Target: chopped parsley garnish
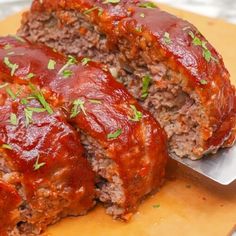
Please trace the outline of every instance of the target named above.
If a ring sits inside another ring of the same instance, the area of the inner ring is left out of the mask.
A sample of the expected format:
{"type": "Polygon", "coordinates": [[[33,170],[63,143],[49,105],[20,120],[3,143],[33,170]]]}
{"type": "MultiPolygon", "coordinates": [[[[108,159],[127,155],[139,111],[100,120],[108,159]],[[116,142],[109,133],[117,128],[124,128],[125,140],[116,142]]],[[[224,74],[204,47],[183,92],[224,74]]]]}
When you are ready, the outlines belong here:
{"type": "Polygon", "coordinates": [[[55,61],[51,59],[50,59],[48,63],[47,69],[48,68],[50,70],[54,70],[55,69],[56,61],[55,61]]]}
{"type": "Polygon", "coordinates": [[[6,44],[3,48],[6,50],[8,50],[12,48],[12,45],[8,44],[6,44]]]}
{"type": "Polygon", "coordinates": [[[6,91],[10,97],[14,100],[17,98],[16,94],[11,90],[12,89],[8,87],[7,86],[6,91]]]}
{"type": "Polygon", "coordinates": [[[42,92],[43,91],[38,90],[34,85],[30,84],[30,87],[34,93],[33,96],[34,94],[34,96],[46,110],[49,114],[53,114],[53,111],[51,107],[46,101],[42,92]]]}
{"type": "Polygon", "coordinates": [[[93,7],[89,9],[84,11],[83,13],[86,14],[90,14],[92,11],[97,10],[98,10],[98,14],[99,16],[103,13],[103,9],[99,7],[95,6],[96,7],[93,7]]]}
{"type": "Polygon", "coordinates": [[[17,97],[22,93],[23,89],[21,86],[19,90],[18,88],[18,90],[15,95],[17,96],[15,97],[17,97]]]}
{"type": "Polygon", "coordinates": [[[12,37],[21,42],[23,43],[27,42],[21,37],[16,35],[12,35],[12,37]]]}
{"type": "Polygon", "coordinates": [[[18,120],[16,114],[12,113],[10,115],[10,123],[15,126],[19,125],[18,124],[18,120]]]}
{"type": "Polygon", "coordinates": [[[143,85],[142,86],[141,94],[141,98],[146,98],[148,95],[148,91],[152,77],[151,79],[151,76],[147,75],[143,77],[142,80],[143,85]]]}
{"type": "Polygon", "coordinates": [[[206,45],[208,43],[204,41],[203,41],[198,37],[191,31],[190,30],[188,34],[191,36],[193,45],[202,47],[203,52],[203,56],[206,61],[209,62],[211,61],[209,60],[212,60],[218,62],[218,60],[212,56],[211,52],[209,50],[206,45]]]}
{"type": "MultiPolygon", "coordinates": [[[[76,58],[70,55],[69,54],[68,59],[65,65],[59,70],[58,74],[62,74],[63,76],[63,73],[68,67],[77,63],[77,62],[76,58]]],[[[66,78],[68,78],[67,76],[66,78]]]]}
{"type": "Polygon", "coordinates": [[[62,74],[64,78],[68,78],[74,73],[70,70],[64,70],[62,73],[62,74]]]}
{"type": "Polygon", "coordinates": [[[157,8],[156,4],[152,2],[148,1],[149,2],[146,2],[139,4],[139,7],[146,8],[157,8]]]}
{"type": "MultiPolygon", "coordinates": [[[[33,122],[33,114],[34,112],[38,113],[45,112],[46,110],[45,108],[33,107],[26,107],[24,110],[25,117],[26,121],[26,126],[30,125],[29,124],[33,122]]],[[[26,101],[28,102],[27,99],[26,101]]]]}
{"type": "Polygon", "coordinates": [[[89,58],[83,58],[81,61],[81,62],[83,66],[86,65],[88,65],[86,64],[92,60],[89,58]]]}
{"type": "Polygon", "coordinates": [[[208,82],[206,80],[202,79],[201,78],[200,82],[202,85],[206,85],[208,82]]]}
{"type": "Polygon", "coordinates": [[[122,133],[122,129],[119,129],[114,132],[107,135],[107,138],[110,139],[115,139],[119,137],[122,133]]]}
{"type": "Polygon", "coordinates": [[[134,116],[133,117],[129,117],[129,120],[136,122],[140,121],[141,120],[143,115],[142,112],[138,111],[136,107],[134,106],[136,105],[130,105],[130,106],[134,113],[134,116]]]}
{"type": "Polygon", "coordinates": [[[160,204],[156,204],[152,206],[154,207],[152,208],[160,208],[160,204]]]}
{"type": "Polygon", "coordinates": [[[146,14],[142,13],[141,12],[140,17],[144,18],[146,16],[144,15],[146,14]]]}
{"type": "Polygon", "coordinates": [[[11,69],[11,76],[14,76],[16,70],[18,69],[19,65],[15,64],[16,63],[11,63],[8,57],[4,57],[4,63],[7,67],[11,69]]]}
{"type": "Polygon", "coordinates": [[[25,78],[28,79],[30,79],[36,76],[35,75],[34,73],[30,73],[28,74],[27,74],[25,78]]]}
{"type": "Polygon", "coordinates": [[[103,103],[99,100],[95,99],[89,99],[89,103],[90,102],[94,104],[101,104],[103,103]]]}
{"type": "Polygon", "coordinates": [[[104,3],[102,4],[109,4],[107,3],[116,4],[120,2],[120,0],[106,0],[102,2],[104,3]]]}
{"type": "Polygon", "coordinates": [[[70,118],[75,118],[80,112],[81,111],[85,114],[83,115],[87,115],[85,109],[84,104],[85,102],[79,99],[76,99],[73,103],[73,108],[72,106],[70,118]]]}
{"type": "Polygon", "coordinates": [[[94,7],[93,7],[84,11],[83,13],[86,14],[88,14],[97,9],[99,8],[96,6],[94,7]]]}
{"type": "Polygon", "coordinates": [[[21,101],[22,106],[23,105],[27,105],[28,104],[28,100],[26,98],[22,98],[21,101]]]}
{"type": "Polygon", "coordinates": [[[7,144],[3,144],[2,143],[1,148],[11,150],[13,150],[13,147],[11,145],[7,144]]]}
{"type": "Polygon", "coordinates": [[[39,163],[39,156],[38,156],[35,163],[33,167],[34,167],[34,171],[38,170],[46,164],[45,162],[39,163]]]}
{"type": "Polygon", "coordinates": [[[27,107],[27,109],[33,112],[39,113],[44,112],[47,110],[45,108],[33,107],[27,107]]]}
{"type": "Polygon", "coordinates": [[[28,109],[29,108],[25,108],[24,111],[26,122],[26,126],[27,126],[31,123],[33,122],[33,111],[28,109]]]}
{"type": "Polygon", "coordinates": [[[172,42],[172,41],[168,32],[165,32],[164,35],[163,39],[165,44],[171,44],[172,42]]]}
{"type": "Polygon", "coordinates": [[[142,27],[141,26],[137,26],[135,29],[135,31],[140,33],[141,31],[142,33],[142,27]]]}
{"type": "Polygon", "coordinates": [[[9,83],[2,83],[4,84],[0,84],[0,89],[4,88],[9,85],[7,84],[9,83]]]}

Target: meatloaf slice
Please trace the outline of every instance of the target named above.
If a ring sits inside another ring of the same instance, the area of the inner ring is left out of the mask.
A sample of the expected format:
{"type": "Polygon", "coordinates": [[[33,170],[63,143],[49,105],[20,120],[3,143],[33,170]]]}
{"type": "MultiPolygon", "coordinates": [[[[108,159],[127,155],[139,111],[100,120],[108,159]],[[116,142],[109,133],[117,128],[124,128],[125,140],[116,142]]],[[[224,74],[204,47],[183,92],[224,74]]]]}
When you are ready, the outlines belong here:
{"type": "Polygon", "coordinates": [[[6,81],[22,84],[30,84],[34,92],[40,91],[45,97],[50,105],[62,110],[68,121],[81,132],[82,142],[87,152],[87,157],[97,175],[97,189],[98,197],[107,207],[107,212],[116,218],[129,219],[141,200],[148,194],[158,189],[163,180],[167,158],[167,152],[166,135],[164,131],[150,114],[144,110],[126,90],[122,84],[115,81],[105,66],[91,61],[87,58],[77,59],[71,56],[66,57],[43,45],[35,45],[24,40],[8,37],[0,39],[0,77],[6,81]],[[5,57],[9,57],[10,64],[15,65],[13,69],[4,63],[5,57]]]}
{"type": "Polygon", "coordinates": [[[235,89],[230,83],[228,72],[225,68],[221,57],[212,46],[193,25],[187,22],[159,9],[154,3],[150,2],[128,0],[108,1],[84,0],[73,0],[64,1],[46,0],[42,1],[34,0],[31,10],[24,14],[21,27],[18,33],[34,42],[40,42],[67,54],[79,55],[85,55],[108,64],[113,75],[126,86],[131,94],[139,101],[142,106],[150,111],[165,129],[169,140],[169,150],[172,155],[194,159],[198,159],[207,153],[214,152],[221,147],[231,146],[235,140],[235,89]]]}
{"type": "Polygon", "coordinates": [[[94,174],[89,164],[84,156],[84,151],[79,139],[77,132],[69,125],[66,122],[63,114],[55,110],[52,115],[53,108],[46,103],[42,94],[33,94],[30,88],[23,86],[8,84],[0,82],[0,190],[0,235],[16,236],[20,235],[24,236],[37,235],[44,231],[47,226],[56,222],[62,218],[68,216],[74,216],[83,215],[94,206],[95,201],[94,174]]]}

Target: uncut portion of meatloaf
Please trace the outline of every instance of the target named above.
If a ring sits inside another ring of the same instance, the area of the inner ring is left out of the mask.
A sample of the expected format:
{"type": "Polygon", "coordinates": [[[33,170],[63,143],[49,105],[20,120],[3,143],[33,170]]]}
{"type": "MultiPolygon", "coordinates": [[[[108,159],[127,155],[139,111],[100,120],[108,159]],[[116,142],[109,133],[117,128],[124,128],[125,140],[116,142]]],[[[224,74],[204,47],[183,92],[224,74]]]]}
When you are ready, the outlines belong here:
{"type": "Polygon", "coordinates": [[[126,86],[131,94],[147,109],[155,116],[167,133],[169,142],[169,150],[172,155],[194,159],[200,159],[205,153],[215,152],[220,147],[231,146],[235,140],[235,90],[229,80],[229,73],[225,68],[221,57],[211,45],[192,24],[160,10],[154,3],[141,1],[123,0],[118,1],[74,0],[63,1],[47,0],[41,1],[35,0],[30,11],[23,16],[22,25],[19,31],[19,35],[23,36],[34,42],[40,42],[67,54],[85,55],[108,64],[112,73],[126,86]]]}
{"type": "Polygon", "coordinates": [[[126,90],[123,85],[115,81],[105,66],[91,61],[87,58],[77,59],[70,56],[68,58],[43,45],[37,45],[10,37],[0,38],[0,76],[7,81],[22,84],[30,83],[35,85],[34,90],[40,89],[47,99],[49,104],[62,110],[67,117],[68,122],[74,125],[81,134],[83,144],[86,150],[88,159],[97,175],[97,190],[99,199],[107,205],[107,212],[117,218],[128,219],[136,209],[139,203],[145,196],[158,188],[163,180],[167,158],[166,136],[164,131],[150,114],[141,108],[137,102],[126,90]],[[4,58],[10,54],[9,61],[15,65],[14,76],[10,76],[13,70],[4,64],[4,58]]]}
{"type": "Polygon", "coordinates": [[[21,236],[39,235],[47,226],[56,222],[62,218],[68,216],[74,216],[83,215],[94,206],[95,201],[94,174],[89,164],[84,156],[84,151],[77,133],[71,126],[67,124],[63,115],[58,111],[54,110],[50,105],[46,103],[42,94],[33,92],[30,87],[4,83],[0,80],[0,236],[21,236]]]}

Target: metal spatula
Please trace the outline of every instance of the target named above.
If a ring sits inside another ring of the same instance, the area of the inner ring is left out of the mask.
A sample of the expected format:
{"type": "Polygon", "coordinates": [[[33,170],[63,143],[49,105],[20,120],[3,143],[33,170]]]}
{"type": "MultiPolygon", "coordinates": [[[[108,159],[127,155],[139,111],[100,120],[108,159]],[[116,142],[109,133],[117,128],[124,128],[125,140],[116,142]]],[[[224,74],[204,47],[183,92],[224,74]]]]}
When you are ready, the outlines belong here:
{"type": "Polygon", "coordinates": [[[223,185],[228,185],[236,180],[236,146],[235,144],[232,148],[228,148],[220,150],[216,154],[207,156],[201,160],[193,161],[189,159],[185,158],[182,159],[177,157],[172,157],[172,158],[188,167],[201,174],[223,185]]]}

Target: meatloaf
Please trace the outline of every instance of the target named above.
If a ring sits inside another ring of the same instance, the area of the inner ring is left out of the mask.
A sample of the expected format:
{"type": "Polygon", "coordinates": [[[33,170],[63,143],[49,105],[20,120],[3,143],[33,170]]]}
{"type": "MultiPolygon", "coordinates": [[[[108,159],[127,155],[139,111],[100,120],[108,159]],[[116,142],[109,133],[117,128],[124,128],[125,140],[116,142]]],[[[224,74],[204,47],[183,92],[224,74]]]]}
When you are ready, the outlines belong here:
{"type": "Polygon", "coordinates": [[[107,0],[103,1],[89,0],[34,0],[30,11],[24,14],[21,27],[18,33],[34,42],[41,42],[63,53],[75,55],[85,55],[95,60],[99,60],[107,64],[115,77],[126,86],[129,91],[140,103],[143,107],[149,110],[164,128],[168,136],[169,144],[169,150],[172,155],[194,159],[198,159],[207,153],[215,152],[221,147],[229,147],[235,142],[235,90],[229,79],[229,74],[224,65],[222,58],[213,47],[193,25],[188,22],[161,10],[154,3],[136,0],[107,0]]]}
{"type": "Polygon", "coordinates": [[[82,58],[66,57],[43,45],[35,45],[21,38],[6,37],[0,39],[0,77],[7,82],[18,84],[29,84],[35,92],[40,91],[51,106],[60,110],[65,114],[67,121],[77,129],[81,136],[81,141],[85,149],[87,157],[97,175],[96,186],[98,198],[107,206],[107,212],[117,218],[128,219],[136,209],[139,202],[148,194],[158,189],[163,180],[167,158],[167,144],[165,132],[150,114],[144,110],[126,90],[122,84],[115,81],[105,66],[92,61],[88,58],[82,58]],[[10,63],[5,63],[7,58],[10,63]]]}
{"type": "Polygon", "coordinates": [[[89,164],[84,155],[84,150],[80,142],[78,133],[67,123],[63,114],[55,110],[52,115],[52,107],[45,100],[41,93],[32,93],[32,89],[25,85],[9,84],[0,81],[0,235],[18,236],[19,235],[27,236],[40,234],[49,225],[66,216],[74,216],[83,215],[94,206],[95,200],[95,192],[94,188],[95,184],[94,174],[89,164]]]}

